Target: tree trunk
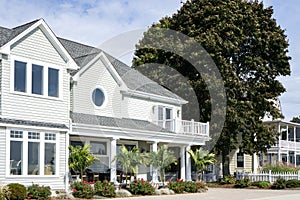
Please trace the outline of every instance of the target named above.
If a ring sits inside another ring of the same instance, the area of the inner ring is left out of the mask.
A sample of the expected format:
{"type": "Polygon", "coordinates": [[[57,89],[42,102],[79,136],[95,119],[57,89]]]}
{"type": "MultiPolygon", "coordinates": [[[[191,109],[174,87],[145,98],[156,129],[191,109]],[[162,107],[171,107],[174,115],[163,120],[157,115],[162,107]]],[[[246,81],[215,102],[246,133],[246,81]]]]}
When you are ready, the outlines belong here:
{"type": "Polygon", "coordinates": [[[229,162],[229,152],[226,151],[225,153],[223,150],[222,157],[222,169],[223,177],[226,176],[230,175],[229,162]]]}

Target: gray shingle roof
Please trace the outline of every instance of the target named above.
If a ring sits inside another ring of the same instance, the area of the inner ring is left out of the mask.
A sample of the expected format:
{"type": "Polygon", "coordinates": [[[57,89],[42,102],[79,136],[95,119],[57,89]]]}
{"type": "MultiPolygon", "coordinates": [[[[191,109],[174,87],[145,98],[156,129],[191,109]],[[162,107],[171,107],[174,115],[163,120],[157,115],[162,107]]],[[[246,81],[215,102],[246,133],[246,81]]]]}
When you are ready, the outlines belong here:
{"type": "Polygon", "coordinates": [[[53,123],[41,122],[25,120],[10,119],[6,118],[0,118],[0,123],[8,124],[21,125],[27,125],[39,127],[55,128],[64,129],[68,129],[68,127],[64,124],[53,123]]]}
{"type": "MultiPolygon", "coordinates": [[[[129,89],[138,91],[157,95],[172,98],[179,100],[183,100],[182,98],[171,92],[150,79],[140,73],[136,70],[128,66],[122,62],[105,52],[100,49],[68,40],[62,38],[58,38],[61,43],[66,49],[78,65],[82,67],[94,58],[101,52],[105,54],[110,62],[124,82],[129,89]]],[[[75,74],[77,71],[72,73],[75,74]]]]}
{"type": "Polygon", "coordinates": [[[117,118],[101,116],[92,115],[80,113],[77,113],[71,112],[70,115],[73,123],[95,125],[112,127],[121,128],[126,128],[131,129],[142,130],[160,132],[170,132],[148,121],[142,120],[123,118],[117,118]]]}
{"type": "MultiPolygon", "coordinates": [[[[173,98],[179,100],[183,100],[182,98],[173,93],[151,80],[134,69],[128,66],[122,62],[108,54],[100,49],[62,38],[57,38],[74,60],[79,67],[83,67],[84,66],[101,52],[105,54],[115,69],[126,85],[129,89],[165,97],[173,98]]],[[[28,28],[39,20],[39,19],[11,29],[0,27],[0,47],[4,45],[11,40],[28,28]]],[[[78,70],[72,72],[71,75],[76,74],[78,70]]]]}
{"type": "Polygon", "coordinates": [[[21,33],[39,20],[34,20],[34,21],[24,24],[20,26],[15,27],[11,29],[6,28],[2,27],[0,27],[0,47],[4,45],[17,36],[21,33]]]}

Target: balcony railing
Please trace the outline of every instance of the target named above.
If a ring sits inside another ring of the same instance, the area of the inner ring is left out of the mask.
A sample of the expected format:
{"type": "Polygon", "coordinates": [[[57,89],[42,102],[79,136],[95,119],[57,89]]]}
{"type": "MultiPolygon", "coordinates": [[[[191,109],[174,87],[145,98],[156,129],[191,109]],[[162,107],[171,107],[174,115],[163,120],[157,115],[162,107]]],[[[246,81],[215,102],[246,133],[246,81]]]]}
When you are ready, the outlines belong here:
{"type": "Polygon", "coordinates": [[[196,122],[192,120],[191,121],[185,120],[175,119],[171,119],[169,120],[162,120],[154,121],[155,124],[169,131],[182,134],[189,134],[194,135],[209,136],[209,122],[205,123],[201,122],[196,122]]]}
{"type": "Polygon", "coordinates": [[[292,141],[280,140],[280,147],[285,149],[292,150],[296,150],[300,151],[300,142],[292,141]]]}

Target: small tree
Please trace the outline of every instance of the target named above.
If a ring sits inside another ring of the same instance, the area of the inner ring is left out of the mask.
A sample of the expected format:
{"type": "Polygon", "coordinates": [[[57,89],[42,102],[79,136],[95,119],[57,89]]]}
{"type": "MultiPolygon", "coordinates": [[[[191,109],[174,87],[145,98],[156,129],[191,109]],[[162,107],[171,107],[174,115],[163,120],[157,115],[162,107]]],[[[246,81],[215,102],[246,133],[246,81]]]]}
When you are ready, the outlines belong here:
{"type": "Polygon", "coordinates": [[[81,173],[80,174],[81,180],[83,180],[83,174],[84,172],[97,158],[89,151],[90,145],[84,145],[83,147],[79,146],[69,146],[70,153],[69,158],[69,166],[73,171],[81,173]]]}
{"type": "Polygon", "coordinates": [[[112,162],[113,162],[116,160],[119,162],[123,169],[126,175],[126,185],[127,183],[127,173],[129,172],[134,174],[135,177],[137,173],[137,166],[140,164],[142,164],[142,160],[141,155],[138,148],[136,147],[135,146],[132,150],[128,150],[124,145],[120,147],[121,151],[120,153],[115,156],[112,162]]]}
{"type": "Polygon", "coordinates": [[[212,164],[216,161],[215,156],[213,153],[210,153],[206,151],[204,151],[200,148],[193,151],[191,148],[188,152],[193,160],[196,168],[196,182],[200,181],[199,180],[198,177],[198,173],[200,173],[200,180],[202,180],[202,174],[208,164],[212,164]]]}
{"type": "Polygon", "coordinates": [[[177,165],[177,159],[172,151],[168,150],[168,146],[166,145],[164,145],[160,147],[160,148],[157,152],[153,152],[149,153],[149,163],[152,164],[153,167],[159,170],[160,175],[162,182],[165,182],[165,170],[171,167],[169,166],[173,163],[177,165]]]}

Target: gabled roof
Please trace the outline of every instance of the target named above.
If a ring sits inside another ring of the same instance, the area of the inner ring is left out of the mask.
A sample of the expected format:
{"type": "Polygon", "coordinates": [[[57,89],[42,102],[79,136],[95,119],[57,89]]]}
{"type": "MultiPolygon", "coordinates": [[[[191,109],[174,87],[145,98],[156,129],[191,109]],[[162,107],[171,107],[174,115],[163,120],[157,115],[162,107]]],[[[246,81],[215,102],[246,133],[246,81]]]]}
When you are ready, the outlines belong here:
{"type": "Polygon", "coordinates": [[[32,25],[38,21],[39,21],[39,19],[28,23],[24,24],[20,26],[15,27],[11,29],[5,28],[0,26],[0,47],[4,45],[8,42],[10,41],[21,33],[32,25]]]}
{"type": "Polygon", "coordinates": [[[115,118],[111,117],[99,116],[87,114],[70,112],[70,116],[72,120],[73,123],[78,124],[83,124],[94,125],[111,127],[118,128],[135,129],[139,130],[142,129],[147,131],[164,132],[170,132],[148,121],[142,120],[133,119],[125,118],[115,118]]]}
{"type": "MultiPolygon", "coordinates": [[[[110,62],[118,74],[122,79],[128,88],[131,90],[147,93],[170,98],[176,99],[179,101],[186,101],[182,99],[182,98],[166,89],[157,83],[146,77],[136,70],[128,66],[124,63],[117,59],[100,49],[62,38],[58,38],[59,40],[75,61],[81,69],[88,63],[92,60],[100,53],[104,53],[107,58],[110,62]]],[[[80,69],[73,72],[73,75],[77,73],[80,69]]]]}

